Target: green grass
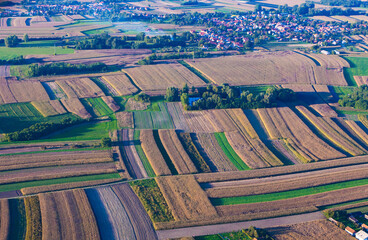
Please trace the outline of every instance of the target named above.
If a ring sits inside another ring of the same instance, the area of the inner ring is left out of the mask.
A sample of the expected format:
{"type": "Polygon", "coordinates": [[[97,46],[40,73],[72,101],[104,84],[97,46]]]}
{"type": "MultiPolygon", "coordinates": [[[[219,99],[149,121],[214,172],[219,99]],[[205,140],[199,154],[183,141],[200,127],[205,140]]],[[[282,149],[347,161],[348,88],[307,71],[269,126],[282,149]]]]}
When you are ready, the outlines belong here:
{"type": "Polygon", "coordinates": [[[250,203],[267,202],[285,199],[293,198],[315,194],[342,189],[359,186],[366,185],[368,184],[368,179],[359,179],[361,180],[356,180],[337,183],[324,185],[315,187],[306,188],[294,190],[281,192],[258,195],[244,196],[238,197],[220,198],[216,198],[210,200],[216,206],[223,205],[246,204],[250,203]]]}
{"type": "Polygon", "coordinates": [[[30,103],[15,103],[13,104],[8,104],[0,105],[0,131],[4,133],[8,133],[21,130],[37,123],[42,122],[58,122],[65,117],[69,117],[73,119],[79,118],[72,114],[66,114],[48,117],[43,117],[34,106],[30,103]]]}
{"type": "Polygon", "coordinates": [[[360,110],[336,110],[338,109],[334,110],[340,115],[355,115],[359,114],[364,115],[368,115],[368,111],[360,110]]]}
{"type": "Polygon", "coordinates": [[[221,240],[225,239],[228,240],[240,240],[238,239],[245,240],[250,240],[253,238],[250,238],[247,234],[242,231],[237,231],[233,232],[225,233],[211,235],[201,236],[196,237],[193,239],[198,240],[221,240]]]}
{"type": "Polygon", "coordinates": [[[346,95],[353,93],[354,89],[354,87],[350,87],[336,86],[329,86],[329,88],[332,94],[335,95],[336,95],[337,98],[340,98],[346,95]]]}
{"type": "Polygon", "coordinates": [[[349,68],[344,68],[344,74],[349,86],[357,86],[357,85],[353,77],[354,76],[367,76],[368,74],[368,58],[358,57],[344,57],[344,59],[348,61],[351,67],[349,68]]]}
{"type": "Polygon", "coordinates": [[[10,234],[8,239],[11,240],[21,240],[25,239],[26,231],[26,217],[24,201],[23,199],[10,199],[9,201],[10,215],[10,234]]]}
{"type": "Polygon", "coordinates": [[[162,102],[158,102],[157,105],[160,111],[134,111],[134,124],[135,128],[140,129],[173,129],[174,127],[171,117],[169,114],[165,104],[162,102]]]}
{"type": "Polygon", "coordinates": [[[142,203],[148,214],[153,222],[165,222],[174,221],[174,218],[159,187],[154,179],[148,179],[146,180],[142,180],[131,182],[129,184],[140,199],[142,203]]]}
{"type": "Polygon", "coordinates": [[[86,99],[81,99],[81,101],[88,111],[89,112],[95,117],[107,116],[110,115],[114,114],[114,113],[102,99],[103,98],[84,98],[86,99]]]}
{"type": "MultiPolygon", "coordinates": [[[[57,40],[40,40],[38,41],[33,41],[23,42],[18,45],[18,47],[26,48],[29,47],[54,47],[55,45],[59,47],[59,45],[61,42],[57,40]]],[[[68,49],[71,50],[73,49],[68,49]]]]}
{"type": "Polygon", "coordinates": [[[257,95],[262,92],[264,93],[266,92],[268,88],[273,87],[275,86],[271,85],[261,85],[259,86],[249,86],[241,87],[241,90],[244,91],[250,91],[248,92],[255,94],[253,95],[257,95]]]}
{"type": "Polygon", "coordinates": [[[139,130],[135,130],[134,133],[134,141],[135,147],[140,158],[147,173],[149,177],[156,177],[156,176],[153,169],[148,160],[140,144],[140,132],[139,130]]]}
{"type": "Polygon", "coordinates": [[[102,28],[94,29],[83,31],[81,32],[87,35],[93,35],[100,34],[105,32],[110,33],[114,31],[112,31],[113,27],[106,27],[102,28]]]}
{"type": "Polygon", "coordinates": [[[104,179],[117,179],[121,176],[117,173],[110,173],[108,174],[100,174],[83,176],[71,177],[52,179],[35,181],[23,182],[19,183],[3,184],[0,187],[0,192],[19,190],[23,188],[40,186],[58,184],[74,182],[87,181],[97,180],[104,179]]]}
{"type": "MultiPolygon", "coordinates": [[[[347,210],[348,215],[350,213],[357,212],[359,211],[363,213],[367,213],[368,211],[368,206],[364,206],[366,207],[360,207],[347,210]]],[[[367,202],[367,199],[366,200],[367,202]]]]}
{"type": "MultiPolygon", "coordinates": [[[[55,51],[56,54],[71,54],[75,52],[73,51],[75,50],[66,48],[58,47],[13,47],[15,48],[0,47],[0,59],[4,59],[4,60],[17,56],[24,55],[22,56],[31,55],[42,55],[40,54],[53,55],[55,51]]],[[[32,42],[28,43],[31,44],[32,42]]]]}
{"type": "Polygon", "coordinates": [[[235,166],[238,170],[250,170],[250,169],[242,160],[236,153],[231,146],[226,138],[225,134],[221,132],[222,133],[214,133],[215,136],[217,141],[221,148],[229,159],[235,166]]]}

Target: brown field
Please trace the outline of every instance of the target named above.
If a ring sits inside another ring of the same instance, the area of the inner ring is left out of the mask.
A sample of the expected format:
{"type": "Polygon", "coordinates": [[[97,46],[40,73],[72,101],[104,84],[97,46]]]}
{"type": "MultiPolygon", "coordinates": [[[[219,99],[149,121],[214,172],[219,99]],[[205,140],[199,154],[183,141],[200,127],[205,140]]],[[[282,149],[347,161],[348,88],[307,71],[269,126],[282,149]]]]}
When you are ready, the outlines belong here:
{"type": "Polygon", "coordinates": [[[77,94],[74,91],[67,83],[67,81],[61,80],[57,81],[56,82],[56,83],[62,90],[67,96],[67,98],[71,99],[74,98],[78,98],[77,94]]]}
{"type": "Polygon", "coordinates": [[[316,116],[303,106],[297,106],[296,108],[324,135],[331,141],[341,148],[345,151],[354,156],[359,155],[365,154],[366,150],[361,146],[339,127],[332,119],[328,118],[321,118],[316,116]]]}
{"type": "Polygon", "coordinates": [[[120,184],[112,186],[113,191],[117,196],[124,207],[126,212],[130,219],[134,230],[136,239],[140,240],[153,239],[151,240],[157,239],[157,236],[150,219],[148,215],[144,209],[139,199],[132,190],[128,184],[120,184]]]}
{"type": "MultiPolygon", "coordinates": [[[[87,78],[78,78],[74,79],[66,80],[65,83],[66,84],[72,89],[78,98],[98,97],[105,96],[103,92],[91,79],[87,78]]],[[[67,92],[63,89],[67,94],[69,98],[71,98],[67,92]]]]}
{"type": "Polygon", "coordinates": [[[83,190],[75,190],[71,191],[66,191],[54,193],[42,194],[39,195],[42,218],[42,225],[43,239],[100,239],[99,232],[94,214],[89,203],[87,196],[83,190]]]}
{"type": "Polygon", "coordinates": [[[364,15],[351,15],[351,17],[357,19],[361,21],[365,21],[368,22],[368,17],[364,15]]]}
{"type": "Polygon", "coordinates": [[[328,104],[313,104],[309,106],[323,117],[338,117],[338,116],[337,112],[332,109],[328,104]]]}
{"type": "Polygon", "coordinates": [[[186,121],[191,132],[200,133],[211,133],[216,132],[216,130],[212,124],[209,124],[209,119],[207,118],[208,110],[206,111],[188,111],[184,112],[184,117],[186,121]]]}
{"type": "Polygon", "coordinates": [[[26,232],[25,239],[41,239],[42,237],[42,229],[41,216],[39,200],[38,196],[30,196],[32,197],[28,197],[24,198],[24,202],[26,218],[26,232]]]}
{"type": "Polygon", "coordinates": [[[17,101],[12,93],[9,88],[8,80],[4,77],[0,77],[0,104],[7,103],[16,103],[17,101]]]}
{"type": "Polygon", "coordinates": [[[309,18],[311,18],[311,19],[324,21],[335,22],[340,22],[340,20],[336,19],[326,16],[314,16],[309,18]]]}
{"type": "Polygon", "coordinates": [[[118,97],[119,96],[130,95],[137,92],[138,90],[132,83],[125,73],[120,75],[118,75],[102,76],[101,79],[102,81],[107,83],[106,85],[112,92],[116,92],[118,97]]]}
{"type": "Polygon", "coordinates": [[[150,104],[148,101],[147,103],[143,102],[135,101],[134,98],[129,98],[126,104],[126,109],[129,110],[146,110],[147,108],[150,104]]]}
{"type": "Polygon", "coordinates": [[[47,185],[34,187],[22,188],[20,192],[24,195],[29,195],[33,194],[49,192],[56,191],[72,189],[77,188],[89,187],[94,186],[106,184],[110,184],[116,182],[121,181],[121,179],[104,179],[100,180],[86,181],[78,182],[74,182],[61,184],[47,185]]]}
{"type": "Polygon", "coordinates": [[[125,153],[118,145],[116,145],[112,147],[113,151],[113,155],[116,156],[118,161],[115,161],[115,165],[117,170],[118,171],[120,176],[125,179],[132,179],[125,162],[124,159],[126,158],[125,153]]]}
{"type": "Polygon", "coordinates": [[[353,23],[357,23],[358,21],[357,19],[350,17],[346,16],[342,16],[336,15],[337,16],[332,16],[330,17],[338,20],[339,20],[343,22],[353,23]]]}
{"type": "Polygon", "coordinates": [[[244,56],[230,56],[207,59],[198,59],[194,62],[187,59],[187,63],[193,66],[215,83],[220,85],[224,83],[228,83],[232,85],[246,85],[269,84],[280,84],[293,83],[316,84],[347,85],[341,69],[327,69],[323,67],[316,66],[312,60],[302,55],[292,52],[264,52],[260,53],[251,53],[244,56]]]}
{"type": "MultiPolygon", "coordinates": [[[[51,101],[46,101],[48,102],[31,102],[31,103],[44,117],[53,116],[60,114],[53,106],[51,103],[51,101]]],[[[52,100],[58,102],[59,104],[61,103],[57,100],[52,100]]],[[[61,105],[59,106],[63,108],[63,106],[61,105]]],[[[64,108],[65,114],[66,112],[64,108]]],[[[58,103],[54,104],[55,105],[58,103]]]]}
{"type": "Polygon", "coordinates": [[[256,131],[253,127],[248,118],[245,114],[243,110],[239,109],[226,109],[226,112],[228,115],[234,122],[240,131],[247,135],[248,136],[253,139],[255,138],[259,138],[259,137],[256,131]]]}
{"type": "Polygon", "coordinates": [[[165,160],[156,144],[156,142],[153,135],[153,131],[151,130],[141,130],[140,133],[140,137],[141,145],[145,154],[147,157],[156,175],[160,176],[165,175],[171,175],[171,172],[166,163],[165,160]]]}
{"type": "Polygon", "coordinates": [[[173,123],[175,127],[175,129],[179,130],[183,130],[187,132],[189,132],[190,131],[187,123],[185,119],[183,111],[184,111],[182,104],[177,102],[167,102],[166,105],[169,113],[173,121],[173,123]]]}
{"type": "Polygon", "coordinates": [[[7,199],[4,199],[0,200],[0,239],[8,239],[10,236],[10,215],[9,202],[7,199]]]}
{"type": "Polygon", "coordinates": [[[337,171],[329,173],[324,172],[318,175],[314,174],[311,176],[301,177],[282,180],[275,180],[271,182],[254,181],[254,183],[242,183],[241,181],[238,183],[234,183],[230,186],[223,187],[222,188],[220,184],[219,187],[214,187],[206,189],[207,197],[214,198],[233,197],[242,196],[246,196],[280,192],[313,187],[329,184],[360,179],[368,178],[368,173],[363,171],[368,170],[368,168],[366,167],[349,170],[343,169],[341,171],[337,171]]]}
{"type": "Polygon", "coordinates": [[[328,90],[328,86],[324,85],[313,85],[313,87],[317,93],[326,103],[330,103],[332,101],[333,97],[329,89],[328,90]]]}
{"type": "Polygon", "coordinates": [[[221,148],[218,143],[213,133],[197,133],[193,139],[196,146],[201,155],[205,160],[210,167],[211,171],[215,172],[230,171],[237,171],[237,169],[231,162],[221,148]]]}
{"type": "Polygon", "coordinates": [[[59,100],[51,100],[50,103],[55,110],[60,114],[64,114],[68,112],[66,110],[59,100]]]}
{"type": "Polygon", "coordinates": [[[169,87],[173,87],[182,88],[185,83],[187,83],[189,87],[193,86],[198,87],[202,87],[206,85],[202,80],[189,70],[185,67],[180,64],[161,64],[157,65],[149,65],[138,67],[133,68],[129,68],[123,69],[131,78],[134,82],[141,90],[146,91],[150,91],[165,90],[169,87]]]}
{"type": "Polygon", "coordinates": [[[162,143],[166,151],[173,163],[175,167],[179,174],[185,174],[196,173],[198,172],[194,164],[183,147],[179,139],[175,130],[164,130],[160,129],[162,130],[158,130],[159,135],[162,143]]]}
{"type": "Polygon", "coordinates": [[[338,228],[335,224],[327,220],[318,220],[314,221],[296,224],[271,228],[266,229],[272,236],[276,240],[293,240],[297,239],[302,240],[310,240],[314,239],[325,240],[337,239],[352,240],[356,239],[350,235],[342,229],[338,228]]]}
{"type": "Polygon", "coordinates": [[[8,81],[10,91],[18,102],[42,101],[48,101],[50,100],[46,91],[40,82],[36,81],[20,81],[10,80],[12,81],[8,81]]]}
{"type": "Polygon", "coordinates": [[[194,175],[199,183],[214,182],[238,180],[257,178],[282,175],[294,173],[298,173],[322,169],[332,168],[352,165],[356,165],[368,163],[368,156],[360,156],[358,157],[353,157],[327,161],[315,162],[307,164],[303,164],[273,168],[261,169],[257,169],[250,171],[226,172],[214,173],[198,174],[194,175]]]}
{"type": "Polygon", "coordinates": [[[208,120],[208,123],[212,124],[216,132],[221,132],[236,131],[237,129],[236,125],[232,122],[231,118],[227,115],[226,110],[222,109],[219,109],[215,110],[208,110],[205,115],[208,120]]]}
{"type": "Polygon", "coordinates": [[[354,76],[354,80],[355,80],[358,86],[364,85],[368,84],[368,76],[354,76]]]}
{"type": "Polygon", "coordinates": [[[175,220],[178,221],[196,220],[208,218],[215,218],[218,216],[215,209],[204,192],[196,181],[193,176],[189,175],[185,176],[173,176],[157,178],[156,180],[159,187],[174,216],[175,220]]]}
{"type": "Polygon", "coordinates": [[[113,112],[117,112],[120,108],[120,107],[111,96],[103,96],[102,99],[108,106],[113,112]]]}
{"type": "Polygon", "coordinates": [[[74,151],[72,152],[59,152],[43,153],[20,155],[0,156],[0,171],[4,171],[20,169],[35,168],[41,167],[60,166],[71,165],[88,164],[108,162],[112,162],[111,153],[107,151],[74,151]]]}
{"type": "Polygon", "coordinates": [[[118,112],[117,111],[116,116],[118,120],[118,123],[120,128],[133,128],[133,113],[131,112],[118,112]]]}
{"type": "Polygon", "coordinates": [[[84,119],[87,119],[92,118],[91,114],[88,112],[78,98],[70,98],[66,99],[62,99],[61,101],[65,107],[68,111],[75,114],[84,119]]]}
{"type": "Polygon", "coordinates": [[[354,132],[357,136],[367,144],[368,144],[368,135],[365,131],[365,130],[360,127],[355,121],[349,120],[345,120],[345,122],[354,132]]]}
{"type": "Polygon", "coordinates": [[[328,68],[337,68],[339,69],[344,67],[349,68],[350,68],[350,64],[344,59],[341,57],[337,55],[333,55],[317,54],[309,54],[307,55],[313,58],[320,63],[321,66],[328,68]]]}
{"type": "Polygon", "coordinates": [[[305,123],[288,107],[278,107],[280,108],[257,109],[257,111],[262,121],[266,128],[268,133],[272,139],[284,139],[287,146],[297,157],[304,162],[323,160],[345,157],[346,156],[330,146],[311,131],[305,123]]]}

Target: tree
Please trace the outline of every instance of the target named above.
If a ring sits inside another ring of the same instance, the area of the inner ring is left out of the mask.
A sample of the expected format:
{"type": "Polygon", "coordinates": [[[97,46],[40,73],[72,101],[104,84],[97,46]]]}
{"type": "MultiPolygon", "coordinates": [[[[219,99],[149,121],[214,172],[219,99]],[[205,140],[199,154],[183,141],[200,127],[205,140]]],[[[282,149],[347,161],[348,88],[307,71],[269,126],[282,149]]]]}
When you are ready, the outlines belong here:
{"type": "Polygon", "coordinates": [[[187,84],[188,83],[185,83],[182,89],[183,94],[184,93],[188,93],[189,92],[189,88],[187,84]]]}
{"type": "Polygon", "coordinates": [[[104,147],[110,147],[112,146],[112,142],[111,138],[107,137],[106,138],[102,138],[101,141],[101,146],[104,147]]]}
{"type": "Polygon", "coordinates": [[[179,92],[177,88],[173,87],[168,87],[170,88],[167,88],[166,92],[165,99],[170,102],[177,101],[179,100],[179,92]]]}
{"type": "Polygon", "coordinates": [[[16,47],[20,41],[18,37],[15,35],[10,35],[12,36],[7,36],[9,37],[5,38],[5,46],[8,47],[16,47]]]}
{"type": "Polygon", "coordinates": [[[24,34],[23,39],[24,42],[28,42],[29,41],[29,37],[28,34],[24,34]]]}

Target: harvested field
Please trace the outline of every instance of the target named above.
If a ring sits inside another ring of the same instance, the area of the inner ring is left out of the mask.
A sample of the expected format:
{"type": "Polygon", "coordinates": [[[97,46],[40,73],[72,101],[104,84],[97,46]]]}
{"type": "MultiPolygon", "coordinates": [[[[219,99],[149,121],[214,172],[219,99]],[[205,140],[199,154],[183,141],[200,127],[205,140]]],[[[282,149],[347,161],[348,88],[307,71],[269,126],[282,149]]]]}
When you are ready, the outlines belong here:
{"type": "Polygon", "coordinates": [[[41,214],[39,200],[38,196],[31,196],[33,197],[28,197],[24,198],[25,211],[26,215],[26,234],[25,239],[35,240],[43,238],[42,237],[42,233],[41,214]]]}
{"type": "Polygon", "coordinates": [[[154,177],[156,176],[154,171],[145,154],[141,145],[140,136],[140,131],[138,130],[134,130],[133,139],[136,151],[141,161],[144,166],[145,170],[147,173],[149,177],[154,177]]]}
{"type": "Polygon", "coordinates": [[[344,67],[349,68],[350,68],[350,64],[344,59],[341,57],[337,55],[333,55],[317,54],[308,54],[308,56],[309,56],[316,60],[322,66],[328,68],[337,68],[339,69],[344,67]]]}
{"type": "Polygon", "coordinates": [[[366,150],[355,141],[336,124],[332,119],[328,118],[323,118],[317,117],[306,108],[303,106],[297,106],[296,109],[302,113],[317,129],[331,141],[339,147],[353,156],[365,154],[366,150]]]}
{"type": "MultiPolygon", "coordinates": [[[[54,116],[60,114],[53,106],[51,103],[51,101],[46,101],[48,102],[31,102],[34,107],[45,117],[54,116]]],[[[59,110],[63,109],[63,107],[58,100],[52,100],[58,102],[53,104],[56,105],[59,103],[59,110]]],[[[63,113],[66,113],[65,109],[64,110],[65,112],[63,113]]]]}
{"type": "Polygon", "coordinates": [[[68,98],[67,97],[66,95],[60,87],[56,82],[41,82],[41,83],[47,92],[51,100],[62,99],[68,98]]]}
{"type": "Polygon", "coordinates": [[[218,109],[216,110],[212,110],[206,111],[206,116],[210,124],[212,124],[216,131],[217,132],[224,132],[235,131],[237,130],[237,126],[236,126],[228,115],[226,110],[222,109],[218,109]]]}
{"type": "Polygon", "coordinates": [[[185,119],[183,111],[184,111],[183,107],[181,103],[173,102],[169,102],[167,103],[166,103],[168,111],[173,121],[174,126],[176,130],[182,130],[188,132],[189,130],[188,124],[187,123],[185,119]]]}
{"type": "Polygon", "coordinates": [[[194,142],[197,148],[206,161],[212,172],[232,171],[236,171],[238,169],[231,162],[221,148],[218,143],[213,133],[198,133],[193,136],[194,142]]]}
{"type": "Polygon", "coordinates": [[[172,211],[176,221],[198,220],[208,218],[215,218],[218,216],[216,211],[209,200],[205,193],[196,181],[193,176],[188,175],[186,176],[174,176],[158,178],[156,180],[159,187],[169,206],[172,211]]]}
{"type": "Polygon", "coordinates": [[[116,96],[120,96],[129,95],[136,93],[138,90],[126,74],[120,74],[122,75],[118,75],[102,76],[100,79],[104,84],[112,93],[116,93],[116,96]]]}
{"type": "Polygon", "coordinates": [[[46,91],[40,82],[36,81],[26,81],[10,80],[12,81],[8,81],[9,88],[11,92],[17,101],[18,102],[43,101],[46,101],[50,100],[46,91]]]}
{"type": "Polygon", "coordinates": [[[173,87],[182,88],[183,84],[187,83],[189,87],[193,86],[198,87],[204,87],[205,83],[200,78],[185,67],[180,64],[160,64],[156,65],[149,65],[132,68],[123,69],[131,78],[136,85],[143,91],[154,91],[165,90],[169,87],[173,87]]]}
{"type": "Polygon", "coordinates": [[[2,199],[4,200],[0,200],[0,239],[9,239],[10,233],[10,216],[9,201],[6,199],[2,199]]]}
{"type": "Polygon", "coordinates": [[[102,99],[108,106],[113,112],[116,112],[120,110],[120,106],[118,105],[117,104],[114,99],[110,96],[103,96],[102,99]]]}
{"type": "Polygon", "coordinates": [[[132,177],[129,172],[126,160],[125,152],[117,145],[116,145],[112,147],[113,151],[113,155],[117,161],[115,162],[116,168],[119,173],[120,177],[124,178],[125,179],[131,179],[132,177]],[[116,158],[117,156],[117,160],[116,158]]]}
{"type": "Polygon", "coordinates": [[[367,85],[368,83],[368,76],[354,76],[354,79],[357,84],[358,87],[362,85],[367,85]]]}
{"type": "Polygon", "coordinates": [[[132,111],[141,110],[146,110],[147,108],[150,104],[149,102],[145,102],[135,101],[134,98],[129,98],[126,104],[126,110],[134,110],[132,111]]]}
{"type": "Polygon", "coordinates": [[[117,112],[116,115],[118,122],[120,128],[133,128],[133,113],[131,112],[117,112]]]}
{"type": "Polygon", "coordinates": [[[323,173],[319,175],[316,174],[312,176],[301,177],[282,180],[277,180],[270,182],[260,182],[254,181],[254,183],[242,183],[240,180],[239,184],[235,183],[231,186],[207,188],[206,192],[210,198],[222,198],[235,197],[256,195],[287,191],[299,189],[308,188],[324,185],[354,180],[363,179],[367,177],[368,173],[363,173],[367,167],[366,167],[349,170],[342,169],[341,171],[337,171],[330,173],[323,173]]]}
{"type": "Polygon", "coordinates": [[[355,238],[350,235],[342,229],[341,229],[331,222],[327,220],[318,220],[314,221],[296,224],[278,227],[272,228],[268,228],[267,230],[272,236],[276,240],[288,240],[301,239],[299,240],[315,239],[324,240],[337,239],[354,240],[355,238]]]}
{"type": "Polygon", "coordinates": [[[171,175],[171,171],[167,165],[165,160],[158,147],[157,146],[152,130],[141,130],[140,135],[140,139],[142,148],[150,163],[157,176],[167,175],[171,175]]]}
{"type": "Polygon", "coordinates": [[[55,82],[61,90],[67,97],[67,98],[71,99],[74,98],[78,98],[77,94],[74,91],[67,83],[67,81],[61,80],[55,82]]]}
{"type": "Polygon", "coordinates": [[[209,119],[208,121],[207,115],[208,111],[186,111],[188,112],[184,112],[184,117],[188,125],[191,132],[200,133],[211,133],[216,132],[216,131],[215,127],[211,124],[208,123],[209,119]]]}
{"type": "Polygon", "coordinates": [[[185,150],[179,139],[175,130],[159,130],[158,133],[159,133],[160,139],[166,151],[174,165],[179,174],[183,174],[196,173],[198,172],[194,164],[185,150]]]}
{"type": "Polygon", "coordinates": [[[325,104],[316,104],[310,105],[310,107],[323,117],[338,117],[338,116],[337,112],[332,109],[328,104],[324,103],[325,104]]]}
{"type": "Polygon", "coordinates": [[[368,22],[366,21],[368,21],[368,17],[364,15],[351,15],[351,17],[352,17],[359,20],[364,21],[368,22]]]}
{"type": "Polygon", "coordinates": [[[329,86],[323,85],[313,85],[314,90],[315,90],[320,97],[327,103],[328,103],[332,102],[333,98],[333,97],[328,87],[329,86]]]}
{"type": "Polygon", "coordinates": [[[74,190],[72,191],[64,191],[55,193],[41,194],[39,195],[42,218],[42,225],[43,239],[100,239],[100,236],[95,217],[88,199],[84,190],[74,190]]]}
{"type": "Polygon", "coordinates": [[[93,212],[96,217],[98,227],[101,239],[127,239],[125,240],[135,239],[135,235],[133,227],[129,218],[127,214],[126,210],[113,190],[109,187],[102,187],[104,188],[88,189],[86,191],[87,195],[92,207],[93,212]]]}
{"type": "Polygon", "coordinates": [[[305,123],[288,107],[278,107],[280,108],[256,109],[271,139],[286,139],[285,142],[287,146],[301,161],[306,162],[339,158],[346,156],[330,146],[311,131],[305,123]]]}
{"type": "Polygon", "coordinates": [[[359,21],[356,19],[351,17],[345,16],[341,16],[338,15],[334,16],[330,16],[333,18],[339,20],[343,22],[353,23],[357,23],[359,21]]]}
{"type": "Polygon", "coordinates": [[[62,99],[61,101],[65,107],[68,111],[75,114],[84,119],[87,119],[92,118],[91,114],[87,111],[81,102],[78,98],[69,98],[67,99],[62,99]]]}
{"type": "Polygon", "coordinates": [[[250,179],[255,178],[261,178],[271,176],[276,176],[294,173],[299,173],[324,169],[341,167],[345,166],[354,165],[358,165],[368,163],[368,156],[360,156],[358,157],[353,157],[327,161],[315,162],[307,164],[294,165],[290,166],[286,166],[275,168],[262,169],[258,169],[250,171],[242,172],[224,172],[218,173],[196,174],[195,176],[198,182],[203,183],[210,182],[214,182],[238,180],[250,179]]]}
{"type": "Polygon", "coordinates": [[[78,79],[73,79],[67,80],[65,81],[76,94],[78,98],[98,97],[105,96],[103,92],[91,79],[87,78],[76,78],[78,79]]]}
{"type": "Polygon", "coordinates": [[[292,52],[264,52],[260,53],[252,53],[245,56],[230,56],[207,59],[197,59],[195,62],[188,60],[186,62],[197,69],[213,82],[217,84],[228,83],[232,85],[276,84],[294,83],[315,84],[324,84],[347,85],[341,69],[327,69],[323,67],[316,66],[312,60],[299,54],[292,52]]]}
{"type": "Polygon", "coordinates": [[[120,184],[112,186],[113,191],[117,196],[124,207],[126,211],[134,230],[136,240],[140,240],[153,239],[151,240],[157,239],[157,236],[150,219],[143,207],[139,199],[131,189],[128,184],[120,184]]]}
{"type": "Polygon", "coordinates": [[[241,132],[254,139],[255,138],[259,138],[258,134],[257,133],[254,128],[250,122],[248,118],[245,114],[243,110],[239,109],[226,109],[226,112],[229,116],[233,120],[235,124],[241,132]]]}
{"type": "Polygon", "coordinates": [[[40,153],[34,154],[20,155],[0,156],[0,171],[6,171],[11,170],[33,168],[53,166],[73,165],[86,164],[100,163],[107,162],[112,162],[111,154],[107,151],[75,151],[71,152],[60,152],[40,153]]]}
{"type": "Polygon", "coordinates": [[[367,145],[368,143],[368,135],[365,131],[357,122],[350,120],[345,120],[345,123],[354,131],[356,135],[358,135],[361,140],[363,140],[367,145]]]}
{"type": "Polygon", "coordinates": [[[14,96],[9,87],[8,81],[5,77],[1,77],[0,75],[0,104],[7,103],[16,103],[17,101],[14,96]]]}

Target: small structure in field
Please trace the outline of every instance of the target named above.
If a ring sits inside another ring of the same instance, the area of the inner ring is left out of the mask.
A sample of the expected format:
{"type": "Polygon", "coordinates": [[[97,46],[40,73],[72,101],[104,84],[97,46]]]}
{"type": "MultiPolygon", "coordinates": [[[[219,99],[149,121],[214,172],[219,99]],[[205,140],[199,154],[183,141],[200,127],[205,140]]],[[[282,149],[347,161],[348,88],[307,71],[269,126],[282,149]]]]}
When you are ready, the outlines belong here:
{"type": "Polygon", "coordinates": [[[364,214],[364,218],[368,220],[368,214],[364,214]]]}
{"type": "Polygon", "coordinates": [[[351,235],[354,236],[356,232],[355,230],[349,227],[346,227],[345,230],[347,232],[351,235]]]}
{"type": "Polygon", "coordinates": [[[348,220],[354,223],[358,224],[360,222],[353,216],[349,216],[348,220]]]}
{"type": "Polygon", "coordinates": [[[359,240],[368,240],[368,233],[364,232],[366,231],[361,230],[360,231],[356,233],[355,237],[359,240]]]}
{"type": "Polygon", "coordinates": [[[329,51],[325,50],[321,50],[322,55],[323,54],[328,55],[331,53],[329,51]]]}

